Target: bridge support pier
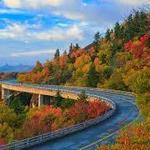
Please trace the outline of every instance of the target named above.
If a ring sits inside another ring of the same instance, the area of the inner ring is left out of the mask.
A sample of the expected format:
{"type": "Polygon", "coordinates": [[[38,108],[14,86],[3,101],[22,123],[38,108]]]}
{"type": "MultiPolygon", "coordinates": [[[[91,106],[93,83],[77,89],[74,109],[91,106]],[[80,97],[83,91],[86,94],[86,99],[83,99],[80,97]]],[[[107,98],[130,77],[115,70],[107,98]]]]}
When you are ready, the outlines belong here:
{"type": "Polygon", "coordinates": [[[13,91],[3,88],[1,88],[1,98],[4,102],[8,104],[9,103],[8,99],[10,98],[10,95],[11,97],[13,93],[11,92],[13,91]]]}
{"type": "Polygon", "coordinates": [[[5,89],[3,87],[1,90],[1,99],[4,100],[5,100],[5,89]]]}
{"type": "Polygon", "coordinates": [[[40,106],[44,105],[44,99],[43,95],[39,94],[38,97],[38,107],[42,107],[40,106]]]}

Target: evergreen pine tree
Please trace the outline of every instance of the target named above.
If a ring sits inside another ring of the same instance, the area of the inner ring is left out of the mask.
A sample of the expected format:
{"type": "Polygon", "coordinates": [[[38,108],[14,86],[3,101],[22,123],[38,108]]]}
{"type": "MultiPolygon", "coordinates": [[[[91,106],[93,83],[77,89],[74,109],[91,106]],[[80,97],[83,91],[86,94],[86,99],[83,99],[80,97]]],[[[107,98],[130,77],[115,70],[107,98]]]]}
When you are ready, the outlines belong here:
{"type": "Polygon", "coordinates": [[[97,72],[96,71],[95,65],[93,63],[90,67],[90,69],[88,75],[88,86],[91,87],[96,87],[99,80],[99,77],[97,72]]]}
{"type": "Polygon", "coordinates": [[[63,54],[63,55],[67,55],[67,51],[65,50],[63,54]]]}
{"type": "Polygon", "coordinates": [[[55,59],[59,58],[60,54],[60,53],[59,49],[57,49],[54,56],[55,59]]]}
{"type": "Polygon", "coordinates": [[[54,106],[56,107],[60,107],[62,103],[63,99],[60,94],[60,93],[59,89],[56,94],[55,102],[54,106]]]}
{"type": "Polygon", "coordinates": [[[37,73],[35,72],[41,72],[43,69],[43,65],[38,61],[37,60],[35,67],[33,68],[33,72],[37,73]]]}
{"type": "Polygon", "coordinates": [[[122,28],[118,22],[115,24],[114,33],[115,31],[115,35],[117,39],[122,38],[122,28]]]}
{"type": "Polygon", "coordinates": [[[110,41],[111,39],[111,33],[110,29],[107,29],[105,36],[106,40],[110,41]]]}
{"type": "Polygon", "coordinates": [[[69,52],[70,54],[73,50],[73,46],[74,47],[72,43],[71,43],[69,47],[69,52]]]}
{"type": "Polygon", "coordinates": [[[99,32],[97,32],[94,36],[94,41],[95,47],[95,51],[98,52],[100,47],[100,42],[101,36],[99,32]]]}
{"type": "Polygon", "coordinates": [[[79,47],[78,43],[76,43],[75,48],[76,50],[80,49],[80,45],[79,47]]]}

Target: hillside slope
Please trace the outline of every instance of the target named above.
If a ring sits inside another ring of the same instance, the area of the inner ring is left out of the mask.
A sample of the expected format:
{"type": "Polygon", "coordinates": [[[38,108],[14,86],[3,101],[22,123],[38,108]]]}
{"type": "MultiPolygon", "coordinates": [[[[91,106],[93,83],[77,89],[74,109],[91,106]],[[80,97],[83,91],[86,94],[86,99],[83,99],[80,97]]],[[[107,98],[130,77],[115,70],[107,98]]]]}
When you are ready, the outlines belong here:
{"type": "Polygon", "coordinates": [[[101,37],[99,33],[95,33],[94,42],[90,44],[84,48],[80,48],[77,43],[75,46],[71,45],[68,53],[64,52],[64,54],[60,55],[59,50],[57,50],[54,59],[51,61],[47,61],[44,65],[38,62],[31,72],[26,73],[18,75],[18,81],[23,82],[38,83],[55,84],[59,85],[62,84],[80,86],[101,87],[114,89],[125,90],[132,90],[129,86],[127,81],[130,76],[130,73],[134,74],[139,71],[142,72],[147,72],[150,65],[150,27],[149,29],[150,20],[149,15],[143,12],[138,11],[133,14],[129,15],[129,17],[125,20],[123,24],[116,23],[114,29],[108,29],[105,35],[105,37],[101,37]]]}
{"type": "Polygon", "coordinates": [[[64,52],[60,57],[59,50],[57,50],[54,59],[51,61],[47,61],[44,65],[38,62],[32,71],[18,76],[18,81],[23,82],[35,83],[58,84],[81,86],[98,87],[114,89],[120,90],[131,91],[135,93],[137,97],[137,103],[141,112],[145,118],[145,122],[142,122],[135,126],[133,126],[126,130],[121,132],[115,144],[110,146],[103,146],[97,149],[104,150],[136,149],[145,150],[150,150],[150,131],[149,133],[150,125],[150,110],[149,112],[150,104],[150,15],[147,13],[137,11],[126,19],[123,24],[116,23],[115,27],[112,29],[108,29],[105,35],[105,37],[101,37],[99,33],[95,34],[94,42],[84,48],[79,48],[78,44],[75,46],[70,45],[69,53],[64,52]]]}

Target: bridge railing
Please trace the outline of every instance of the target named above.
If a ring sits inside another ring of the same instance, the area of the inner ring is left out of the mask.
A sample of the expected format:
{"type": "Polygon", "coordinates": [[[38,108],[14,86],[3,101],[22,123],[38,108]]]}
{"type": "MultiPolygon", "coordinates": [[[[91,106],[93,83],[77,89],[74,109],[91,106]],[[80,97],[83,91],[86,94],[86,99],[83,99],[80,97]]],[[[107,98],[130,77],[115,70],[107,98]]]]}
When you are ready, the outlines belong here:
{"type": "Polygon", "coordinates": [[[82,130],[89,127],[90,126],[95,125],[111,117],[114,113],[116,109],[116,105],[112,100],[98,96],[93,94],[90,94],[88,95],[97,98],[104,99],[101,101],[104,101],[109,105],[111,106],[111,109],[103,114],[102,116],[96,117],[98,118],[88,120],[79,124],[73,125],[73,126],[62,129],[57,130],[53,132],[46,133],[41,135],[32,137],[33,138],[29,138],[22,140],[16,141],[12,143],[6,145],[2,145],[0,146],[0,150],[17,149],[21,149],[28,148],[35,145],[40,144],[53,139],[62,137],[69,134],[74,133],[74,132],[82,130]]]}
{"type": "Polygon", "coordinates": [[[21,86],[33,87],[34,88],[45,89],[49,90],[50,89],[57,90],[62,89],[66,89],[66,91],[69,87],[69,90],[73,90],[75,89],[79,91],[80,90],[89,90],[93,91],[91,90],[98,91],[112,93],[125,95],[133,97],[134,94],[131,92],[117,90],[109,89],[96,88],[86,87],[80,87],[70,86],[58,85],[54,85],[38,84],[22,83],[14,82],[14,81],[12,82],[8,80],[9,81],[0,80],[0,83],[5,83],[10,85],[21,86]]]}
{"type": "Polygon", "coordinates": [[[69,86],[65,86],[59,85],[61,86],[55,85],[51,85],[37,84],[21,83],[13,82],[5,81],[1,81],[0,83],[1,83],[14,86],[19,86],[17,87],[23,86],[25,87],[38,89],[43,90],[57,91],[59,90],[63,92],[78,94],[80,94],[81,90],[85,90],[87,93],[91,93],[91,92],[95,93],[96,92],[100,92],[98,93],[102,96],[109,97],[113,95],[111,94],[115,94],[120,95],[120,100],[122,97],[123,96],[127,96],[129,97],[125,99],[128,100],[135,102],[134,99],[134,95],[130,92],[121,91],[115,90],[110,90],[97,88],[83,87],[77,87],[69,86]]]}

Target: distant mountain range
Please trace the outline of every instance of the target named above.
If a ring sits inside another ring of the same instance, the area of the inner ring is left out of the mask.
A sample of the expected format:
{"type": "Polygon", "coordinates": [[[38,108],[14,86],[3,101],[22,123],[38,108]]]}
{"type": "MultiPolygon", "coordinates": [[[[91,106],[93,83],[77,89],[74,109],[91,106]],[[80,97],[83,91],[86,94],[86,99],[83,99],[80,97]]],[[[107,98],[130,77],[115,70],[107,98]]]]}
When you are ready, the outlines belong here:
{"type": "Polygon", "coordinates": [[[20,65],[13,66],[6,64],[7,65],[0,66],[0,72],[23,72],[31,70],[33,67],[33,66],[24,65],[20,64],[20,65]]]}

